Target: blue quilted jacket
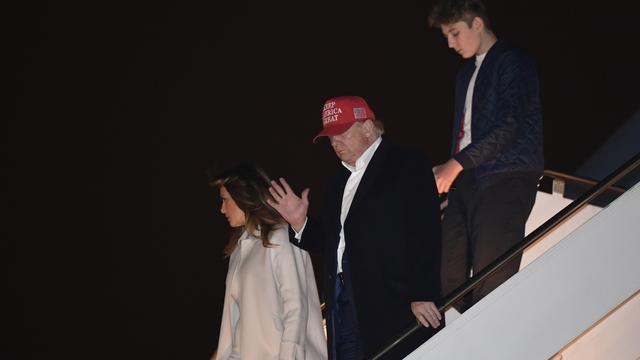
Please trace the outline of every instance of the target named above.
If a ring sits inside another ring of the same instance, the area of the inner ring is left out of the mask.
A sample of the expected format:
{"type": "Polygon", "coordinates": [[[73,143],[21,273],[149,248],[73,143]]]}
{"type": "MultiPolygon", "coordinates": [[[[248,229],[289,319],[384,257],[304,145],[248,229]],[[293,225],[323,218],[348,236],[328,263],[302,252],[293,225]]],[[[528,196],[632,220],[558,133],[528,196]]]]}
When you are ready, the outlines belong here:
{"type": "MultiPolygon", "coordinates": [[[[481,66],[477,76],[473,95],[471,131],[472,142],[461,151],[453,156],[465,169],[474,169],[478,187],[484,188],[501,177],[522,174],[541,175],[544,169],[543,150],[543,130],[538,78],[534,63],[527,54],[503,41],[498,41],[489,50],[481,66]]],[[[467,89],[475,67],[475,57],[466,61],[458,73],[456,81],[455,107],[453,128],[452,155],[458,139],[467,89]]]]}

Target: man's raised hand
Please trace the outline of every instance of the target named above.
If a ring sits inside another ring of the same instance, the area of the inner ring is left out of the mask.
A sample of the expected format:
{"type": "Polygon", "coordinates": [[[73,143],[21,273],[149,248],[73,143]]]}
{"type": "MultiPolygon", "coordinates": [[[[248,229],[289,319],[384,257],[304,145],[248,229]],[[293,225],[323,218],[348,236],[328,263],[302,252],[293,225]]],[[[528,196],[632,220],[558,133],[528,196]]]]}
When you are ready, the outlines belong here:
{"type": "Polygon", "coordinates": [[[306,220],[309,203],[308,198],[309,190],[308,188],[303,190],[300,197],[296,195],[284,178],[279,178],[279,181],[272,180],[269,190],[274,200],[269,199],[267,201],[273,208],[277,210],[280,214],[293,228],[296,232],[300,231],[306,220]]]}

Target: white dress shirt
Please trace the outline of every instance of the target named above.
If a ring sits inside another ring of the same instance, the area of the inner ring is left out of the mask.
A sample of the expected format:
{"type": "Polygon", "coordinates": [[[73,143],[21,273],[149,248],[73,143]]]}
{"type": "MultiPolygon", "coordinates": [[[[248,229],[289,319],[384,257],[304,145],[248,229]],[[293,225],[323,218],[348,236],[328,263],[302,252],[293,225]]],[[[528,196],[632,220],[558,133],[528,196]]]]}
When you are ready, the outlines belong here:
{"type": "Polygon", "coordinates": [[[483,53],[485,54],[476,55],[475,64],[475,69],[470,81],[467,91],[465,100],[464,113],[464,124],[463,128],[464,134],[460,142],[460,146],[459,150],[461,150],[471,143],[471,126],[472,104],[473,94],[475,85],[475,81],[480,67],[487,53],[483,53]]]}
{"type": "MultiPolygon", "coordinates": [[[[351,173],[345,185],[343,194],[340,218],[341,228],[339,236],[340,236],[337,252],[337,266],[336,273],[342,273],[342,260],[346,246],[344,230],[344,223],[347,216],[356,192],[362,178],[375,152],[383,139],[380,137],[356,160],[355,167],[343,162],[342,163],[351,173]]],[[[306,220],[300,231],[295,234],[296,239],[300,240],[306,224],[306,220]]]]}
{"type": "Polygon", "coordinates": [[[354,168],[343,161],[342,163],[351,173],[345,185],[342,202],[340,218],[341,227],[340,236],[337,252],[337,273],[342,273],[342,260],[346,244],[345,242],[344,223],[350,208],[355,194],[362,178],[370,161],[381,142],[381,137],[379,137],[360,157],[356,162],[354,168]]]}

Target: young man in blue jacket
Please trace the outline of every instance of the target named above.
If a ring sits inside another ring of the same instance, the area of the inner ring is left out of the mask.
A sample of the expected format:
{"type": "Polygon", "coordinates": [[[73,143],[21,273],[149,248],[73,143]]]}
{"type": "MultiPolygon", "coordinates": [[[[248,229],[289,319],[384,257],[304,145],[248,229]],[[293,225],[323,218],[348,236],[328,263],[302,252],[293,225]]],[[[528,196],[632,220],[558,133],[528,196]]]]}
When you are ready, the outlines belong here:
{"type": "MultiPolygon", "coordinates": [[[[457,74],[451,157],[448,161],[433,168],[439,194],[448,193],[448,203],[443,220],[442,292],[445,297],[469,278],[471,272],[476,274],[524,237],[525,224],[535,201],[537,183],[543,171],[543,144],[542,119],[537,72],[531,58],[520,50],[497,38],[491,29],[485,6],[480,0],[447,0],[436,3],[429,17],[430,25],[441,30],[450,48],[466,60],[457,74]]],[[[454,305],[462,313],[518,271],[520,262],[519,256],[478,287],[461,303],[454,305]]]]}

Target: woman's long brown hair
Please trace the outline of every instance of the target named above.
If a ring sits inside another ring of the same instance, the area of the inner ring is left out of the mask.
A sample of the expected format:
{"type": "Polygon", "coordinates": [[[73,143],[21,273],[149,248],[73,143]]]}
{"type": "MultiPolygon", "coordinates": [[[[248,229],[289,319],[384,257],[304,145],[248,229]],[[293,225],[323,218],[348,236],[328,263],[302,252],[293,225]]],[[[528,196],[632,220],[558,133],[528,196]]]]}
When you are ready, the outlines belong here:
{"type": "Polygon", "coordinates": [[[215,177],[209,184],[217,189],[224,186],[236,204],[245,214],[246,224],[233,232],[224,250],[225,257],[229,257],[237,245],[238,240],[245,230],[251,235],[260,237],[264,247],[270,247],[274,245],[269,242],[270,234],[277,225],[285,224],[285,222],[278,212],[267,203],[267,199],[272,199],[269,189],[270,185],[270,180],[266,173],[261,169],[252,164],[242,164],[226,171],[215,177]]]}

